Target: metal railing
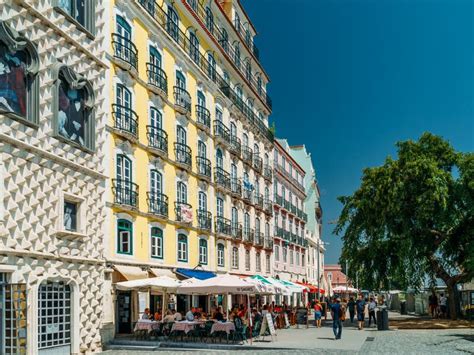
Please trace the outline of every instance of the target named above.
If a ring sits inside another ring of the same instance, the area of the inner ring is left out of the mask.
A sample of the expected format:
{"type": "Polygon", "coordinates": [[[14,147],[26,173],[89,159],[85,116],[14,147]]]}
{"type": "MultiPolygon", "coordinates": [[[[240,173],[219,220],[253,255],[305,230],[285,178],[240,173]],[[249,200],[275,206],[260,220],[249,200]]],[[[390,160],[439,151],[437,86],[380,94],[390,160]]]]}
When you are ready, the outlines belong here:
{"type": "Polygon", "coordinates": [[[112,179],[112,187],[114,198],[114,203],[127,206],[134,207],[138,207],[138,185],[128,180],[118,179],[112,179]]]}
{"type": "Polygon", "coordinates": [[[219,186],[224,188],[228,190],[231,190],[231,181],[229,173],[220,167],[215,168],[214,177],[214,182],[219,186]]]}
{"type": "Polygon", "coordinates": [[[196,157],[197,171],[198,175],[205,178],[210,179],[212,175],[211,161],[209,159],[202,157],[198,156],[196,157]]]}
{"type": "Polygon", "coordinates": [[[279,194],[275,194],[275,203],[280,206],[282,207],[283,205],[283,197],[278,195],[279,194]]]}
{"type": "Polygon", "coordinates": [[[243,231],[243,238],[244,242],[253,243],[254,241],[255,233],[254,229],[248,228],[244,228],[243,231]]]}
{"type": "Polygon", "coordinates": [[[263,247],[264,243],[264,234],[261,232],[255,232],[255,238],[254,243],[256,246],[263,247]]]}
{"type": "Polygon", "coordinates": [[[254,201],[255,207],[260,209],[263,210],[263,202],[264,200],[263,195],[255,192],[254,195],[254,201]]]}
{"type": "Polygon", "coordinates": [[[242,238],[242,225],[239,223],[235,222],[231,222],[231,235],[234,239],[239,240],[243,239],[242,238]]]}
{"type": "Polygon", "coordinates": [[[188,211],[192,211],[192,207],[190,204],[183,202],[174,202],[174,208],[176,217],[176,221],[180,222],[191,223],[193,222],[187,220],[187,218],[184,213],[184,209],[185,207],[188,211]]]}
{"type": "Polygon", "coordinates": [[[175,105],[179,106],[179,107],[184,109],[187,113],[191,113],[191,97],[188,91],[178,86],[174,86],[173,88],[174,94],[175,105]]]}
{"type": "Polygon", "coordinates": [[[130,134],[135,137],[139,136],[138,135],[138,116],[135,111],[134,111],[129,107],[124,106],[117,104],[112,104],[112,114],[114,122],[114,128],[123,132],[130,134]]]}
{"type": "Polygon", "coordinates": [[[155,215],[163,217],[168,218],[168,197],[167,195],[151,191],[152,192],[147,192],[147,194],[148,212],[155,215]]]}
{"type": "Polygon", "coordinates": [[[273,247],[274,243],[272,238],[268,236],[265,236],[264,247],[266,249],[273,250],[273,247]]]}
{"type": "Polygon", "coordinates": [[[159,128],[153,126],[147,125],[147,132],[148,144],[150,148],[156,149],[161,151],[166,154],[168,153],[168,137],[167,132],[159,128]]]}
{"type": "Polygon", "coordinates": [[[251,190],[244,188],[243,187],[242,199],[245,201],[243,202],[252,203],[252,194],[253,196],[252,190],[251,190]]]}
{"type": "Polygon", "coordinates": [[[230,137],[230,144],[229,151],[234,154],[238,156],[242,155],[241,154],[241,142],[240,138],[236,136],[231,134],[230,137]]]}
{"type": "Polygon", "coordinates": [[[231,236],[231,221],[221,216],[215,216],[215,232],[221,234],[227,235],[231,236]]]}
{"type": "Polygon", "coordinates": [[[235,178],[231,178],[231,194],[235,197],[241,197],[242,195],[242,184],[240,180],[240,179],[235,178]]]}
{"type": "Polygon", "coordinates": [[[263,161],[259,154],[257,153],[253,153],[253,167],[256,171],[261,173],[262,171],[263,165],[263,161]]]}
{"type": "Polygon", "coordinates": [[[185,144],[175,142],[174,145],[175,159],[177,163],[182,164],[190,168],[192,167],[191,150],[191,148],[185,144]]]}
{"type": "Polygon", "coordinates": [[[247,146],[242,146],[242,158],[244,162],[250,165],[252,165],[253,152],[251,148],[247,146]]]}
{"type": "Polygon", "coordinates": [[[273,177],[273,172],[271,166],[269,164],[265,164],[263,170],[263,174],[264,178],[271,181],[273,177]]]}
{"type": "Polygon", "coordinates": [[[122,36],[116,33],[112,33],[112,45],[113,49],[114,57],[119,59],[131,65],[136,69],[138,69],[138,52],[137,48],[133,42],[128,38],[122,36]]]}
{"type": "Polygon", "coordinates": [[[273,203],[270,199],[266,198],[264,198],[263,205],[263,209],[265,213],[270,215],[273,214],[273,203]]]}
{"type": "Polygon", "coordinates": [[[197,209],[196,212],[198,227],[199,229],[206,230],[210,231],[212,228],[212,213],[205,210],[197,209]]]}
{"type": "Polygon", "coordinates": [[[168,92],[167,75],[163,69],[156,65],[152,63],[146,63],[147,72],[148,80],[148,84],[149,84],[163,91],[167,94],[168,92]]]}
{"type": "Polygon", "coordinates": [[[227,144],[230,144],[230,131],[228,127],[221,121],[217,120],[214,120],[214,124],[213,129],[214,127],[214,132],[213,132],[216,139],[220,139],[222,141],[227,144]]]}
{"type": "Polygon", "coordinates": [[[207,129],[210,129],[211,123],[210,114],[209,110],[205,107],[200,105],[196,105],[195,107],[197,120],[196,122],[207,129]]]}

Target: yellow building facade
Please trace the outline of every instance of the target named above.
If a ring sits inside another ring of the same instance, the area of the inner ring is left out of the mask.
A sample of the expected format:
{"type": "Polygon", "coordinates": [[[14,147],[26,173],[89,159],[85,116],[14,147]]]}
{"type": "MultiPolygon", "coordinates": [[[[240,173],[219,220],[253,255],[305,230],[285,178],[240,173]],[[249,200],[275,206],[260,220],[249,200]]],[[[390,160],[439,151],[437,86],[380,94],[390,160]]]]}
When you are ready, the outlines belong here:
{"type": "Polygon", "coordinates": [[[229,272],[241,275],[272,274],[272,204],[271,200],[273,135],[268,128],[268,117],[271,112],[271,102],[265,90],[268,79],[258,59],[258,52],[252,41],[256,33],[238,0],[198,0],[157,1],[110,1],[107,21],[111,38],[107,57],[109,64],[109,95],[110,113],[107,124],[107,162],[109,177],[107,184],[107,225],[105,246],[108,269],[106,300],[110,308],[103,322],[114,326],[113,332],[125,333],[129,331],[126,324],[138,315],[143,304],[153,307],[148,298],[141,300],[139,295],[122,295],[113,292],[113,283],[124,280],[157,275],[170,275],[178,270],[220,273],[229,272]]]}

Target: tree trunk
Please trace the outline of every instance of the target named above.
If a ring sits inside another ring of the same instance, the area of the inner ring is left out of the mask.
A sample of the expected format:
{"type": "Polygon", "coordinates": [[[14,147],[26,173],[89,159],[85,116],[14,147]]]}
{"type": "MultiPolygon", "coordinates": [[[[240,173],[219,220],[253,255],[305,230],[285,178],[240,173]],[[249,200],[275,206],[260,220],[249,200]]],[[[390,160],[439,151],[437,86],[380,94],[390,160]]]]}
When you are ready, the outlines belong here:
{"type": "Polygon", "coordinates": [[[449,300],[448,308],[449,306],[449,312],[451,320],[456,320],[458,315],[458,311],[457,306],[459,302],[459,294],[457,290],[457,284],[455,283],[450,282],[446,284],[449,297],[448,302],[449,300]]]}

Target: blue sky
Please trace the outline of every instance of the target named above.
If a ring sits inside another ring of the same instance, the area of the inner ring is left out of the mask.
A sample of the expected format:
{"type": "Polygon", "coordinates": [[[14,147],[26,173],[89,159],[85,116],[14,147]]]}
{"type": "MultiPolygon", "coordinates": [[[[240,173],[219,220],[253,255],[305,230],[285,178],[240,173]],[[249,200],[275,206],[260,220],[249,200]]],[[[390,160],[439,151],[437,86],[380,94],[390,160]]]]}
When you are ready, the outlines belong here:
{"type": "Polygon", "coordinates": [[[362,168],[382,164],[387,155],[395,155],[394,144],[397,140],[417,139],[423,131],[428,131],[444,136],[460,151],[474,151],[474,1],[470,0],[241,0],[259,33],[256,39],[263,65],[270,76],[269,92],[273,100],[273,114],[270,119],[276,122],[277,137],[288,138],[290,144],[305,144],[312,155],[321,191],[324,216],[323,239],[330,243],[326,256],[326,263],[337,262],[342,244],[340,238],[332,234],[333,225],[327,223],[338,218],[341,207],[336,196],[350,194],[359,186],[362,168]]]}

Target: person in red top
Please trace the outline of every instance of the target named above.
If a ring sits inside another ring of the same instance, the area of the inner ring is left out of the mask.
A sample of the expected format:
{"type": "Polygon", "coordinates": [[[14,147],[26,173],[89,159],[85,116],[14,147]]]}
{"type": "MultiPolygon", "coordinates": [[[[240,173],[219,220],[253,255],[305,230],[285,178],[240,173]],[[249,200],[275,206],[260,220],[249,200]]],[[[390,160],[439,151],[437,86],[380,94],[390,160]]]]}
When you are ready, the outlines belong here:
{"type": "Polygon", "coordinates": [[[315,326],[319,328],[321,327],[322,308],[322,307],[318,300],[316,300],[315,303],[314,307],[315,313],[315,326]]]}

